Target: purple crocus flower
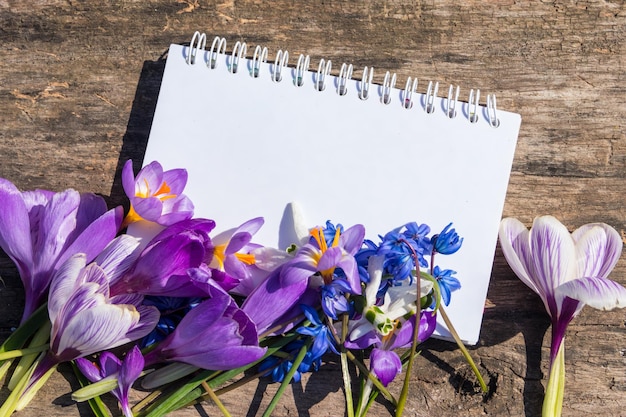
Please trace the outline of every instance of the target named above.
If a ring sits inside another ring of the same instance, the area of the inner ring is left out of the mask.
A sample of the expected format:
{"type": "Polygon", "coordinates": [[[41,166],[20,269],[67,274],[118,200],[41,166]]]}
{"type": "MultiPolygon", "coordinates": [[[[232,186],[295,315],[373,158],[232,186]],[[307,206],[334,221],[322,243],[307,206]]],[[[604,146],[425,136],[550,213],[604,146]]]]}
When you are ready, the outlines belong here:
{"type": "Polygon", "coordinates": [[[169,361],[181,362],[201,368],[212,370],[229,370],[249,364],[259,359],[265,354],[266,348],[259,347],[257,332],[255,325],[245,313],[239,308],[231,297],[222,293],[216,293],[214,297],[202,302],[185,316],[174,331],[154,349],[145,356],[146,366],[169,361]]]}
{"type": "Polygon", "coordinates": [[[122,362],[113,353],[107,352],[103,352],[99,357],[99,365],[96,364],[84,358],[79,358],[75,360],[76,365],[85,377],[92,382],[97,382],[109,376],[117,376],[118,386],[110,392],[118,399],[124,416],[129,417],[133,416],[128,398],[130,390],[134,382],[138,379],[142,372],[144,367],[144,358],[136,344],[125,356],[122,362]]]}
{"type": "Polygon", "coordinates": [[[139,293],[145,295],[164,295],[180,297],[201,297],[210,295],[210,287],[219,285],[213,278],[211,272],[204,263],[205,258],[212,245],[209,234],[216,224],[211,220],[205,219],[191,219],[176,223],[166,228],[153,238],[141,252],[136,261],[127,272],[111,283],[111,294],[124,294],[139,293]]]}
{"type": "MultiPolygon", "coordinates": [[[[297,304],[302,303],[308,287],[308,279],[283,282],[281,277],[284,266],[280,266],[275,270],[251,292],[242,305],[242,309],[251,319],[255,324],[259,334],[263,334],[279,323],[299,315],[301,311],[297,304]]],[[[316,294],[318,301],[320,294],[316,294]]]]}
{"type": "Polygon", "coordinates": [[[318,227],[311,231],[311,241],[299,249],[294,259],[285,264],[281,276],[282,283],[289,285],[297,281],[307,281],[313,275],[319,273],[324,284],[330,284],[334,278],[335,268],[341,268],[353,294],[361,294],[361,287],[358,266],[354,256],[362,245],[366,229],[361,225],[356,225],[342,232],[340,228],[335,229],[334,237],[328,243],[324,235],[324,229],[318,227]]]}
{"type": "Polygon", "coordinates": [[[128,160],[125,164],[122,171],[122,183],[124,190],[130,201],[131,205],[130,210],[124,221],[125,226],[139,220],[144,220],[157,223],[164,226],[168,226],[180,221],[189,219],[193,217],[194,207],[191,201],[183,192],[187,179],[187,171],[183,169],[175,169],[164,172],[162,166],[155,161],[147,165],[139,171],[136,178],[133,174],[132,160],[128,160]]]}
{"type": "Polygon", "coordinates": [[[0,246],[16,264],[25,289],[25,305],[22,319],[22,323],[44,302],[53,274],[68,258],[77,253],[84,253],[87,261],[91,261],[117,235],[123,216],[123,211],[121,207],[107,211],[106,203],[102,198],[93,194],[82,194],[70,189],[58,193],[42,190],[20,192],[9,180],[0,179],[0,246]]]}
{"type": "Polygon", "coordinates": [[[544,405],[544,415],[556,416],[560,415],[563,396],[564,374],[564,352],[563,343],[566,329],[571,320],[581,311],[585,304],[598,309],[607,310],[626,307],[626,289],[619,284],[606,278],[621,256],[623,243],[618,232],[608,225],[601,223],[586,224],[570,234],[564,225],[552,216],[536,217],[530,232],[518,219],[508,218],[501,221],[499,236],[503,253],[512,270],[525,284],[540,296],[552,321],[552,340],[550,354],[551,369],[544,405]]]}
{"type": "Polygon", "coordinates": [[[51,323],[50,350],[35,369],[28,385],[30,387],[59,363],[69,361],[98,352],[111,349],[136,340],[148,334],[157,323],[159,314],[157,308],[141,305],[143,296],[137,294],[109,297],[109,281],[104,269],[95,263],[86,264],[86,255],[76,254],[67,260],[59,269],[54,276],[51,283],[48,304],[48,310],[51,323]]]}
{"type": "Polygon", "coordinates": [[[221,276],[221,281],[230,285],[221,287],[228,291],[236,287],[241,283],[252,280],[255,273],[255,257],[252,251],[262,246],[251,242],[253,235],[264,225],[264,220],[261,216],[247,221],[236,228],[228,230],[217,235],[212,238],[212,247],[207,253],[206,263],[211,270],[214,278],[221,276]]]}

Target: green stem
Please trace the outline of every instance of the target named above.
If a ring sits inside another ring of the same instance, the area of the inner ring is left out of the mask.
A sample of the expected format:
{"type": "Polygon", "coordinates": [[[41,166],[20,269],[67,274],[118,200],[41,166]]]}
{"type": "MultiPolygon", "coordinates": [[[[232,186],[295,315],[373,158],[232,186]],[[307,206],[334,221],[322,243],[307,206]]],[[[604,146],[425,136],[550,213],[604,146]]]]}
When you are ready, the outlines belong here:
{"type": "MultiPolygon", "coordinates": [[[[418,343],[419,343],[419,323],[420,319],[418,310],[415,316],[415,321],[413,329],[413,337],[410,350],[410,355],[405,374],[403,385],[396,409],[396,417],[401,417],[405,407],[408,396],[409,385],[410,377],[418,343]]],[[[419,289],[420,283],[418,279],[417,285],[418,287],[417,293],[418,307],[420,298],[419,289]]]]}
{"type": "MultiPolygon", "coordinates": [[[[49,320],[48,316],[47,303],[41,306],[23,323],[8,337],[0,347],[0,352],[4,352],[17,349],[24,347],[28,339],[49,320]]],[[[8,360],[0,363],[0,379],[4,376],[11,366],[12,360],[8,360]]]]}
{"type": "Polygon", "coordinates": [[[385,388],[377,377],[372,373],[367,368],[363,363],[356,358],[352,352],[348,351],[346,353],[348,358],[358,367],[361,372],[365,374],[372,383],[376,386],[377,390],[381,392],[386,399],[391,402],[393,406],[397,406],[397,401],[389,391],[385,388]]]}
{"type": "Polygon", "coordinates": [[[354,407],[352,395],[351,384],[351,378],[349,373],[346,350],[343,347],[340,353],[342,373],[343,380],[345,392],[347,413],[347,417],[354,417],[354,407]]]}
{"type": "Polygon", "coordinates": [[[211,388],[208,383],[204,382],[201,385],[206,391],[209,396],[214,402],[223,414],[226,417],[232,417],[221,401],[215,393],[211,388]]]}
{"type": "Polygon", "coordinates": [[[564,347],[564,342],[562,342],[556,356],[551,364],[548,383],[544,399],[542,410],[542,417],[560,417],[562,412],[562,407],[564,394],[565,376],[564,347]]]}
{"type": "Polygon", "coordinates": [[[441,316],[445,323],[448,330],[456,342],[464,357],[470,366],[477,378],[483,392],[486,393],[488,392],[488,388],[481,374],[471,356],[463,343],[460,338],[447,314],[442,306],[440,306],[439,311],[441,316]]]}
{"type": "Polygon", "coordinates": [[[0,408],[0,417],[9,417],[16,409],[20,398],[25,389],[36,366],[38,362],[37,360],[35,363],[21,379],[20,379],[15,388],[4,402],[0,408]]]}
{"type": "Polygon", "coordinates": [[[19,357],[32,354],[39,353],[48,349],[50,344],[46,344],[33,347],[14,350],[0,353],[0,361],[19,357]]]}
{"type": "Polygon", "coordinates": [[[373,384],[371,380],[368,379],[362,389],[358,406],[358,410],[357,417],[365,417],[368,406],[373,384]]]}
{"type": "Polygon", "coordinates": [[[309,348],[313,338],[309,338],[305,343],[300,349],[298,354],[295,359],[289,371],[283,380],[278,390],[272,399],[270,403],[267,408],[263,414],[263,417],[270,417],[279,400],[295,374],[295,373],[302,362],[309,348]]]}
{"type": "Polygon", "coordinates": [[[136,412],[136,417],[160,417],[177,409],[191,404],[205,393],[200,386],[204,380],[213,388],[222,384],[253,367],[279,350],[288,343],[295,339],[298,335],[295,334],[287,336],[281,337],[276,343],[269,347],[265,355],[261,358],[254,362],[239,368],[228,371],[213,371],[203,370],[194,376],[186,383],[165,398],[161,398],[156,401],[147,407],[136,412]]]}
{"type": "Polygon", "coordinates": [[[340,353],[343,380],[345,392],[347,413],[347,417],[354,417],[354,408],[352,391],[351,384],[351,378],[349,372],[347,357],[347,351],[345,347],[345,340],[347,336],[348,330],[348,322],[349,318],[347,314],[343,314],[342,319],[342,331],[340,343],[341,348],[340,353]]]}
{"type": "MultiPolygon", "coordinates": [[[[8,383],[8,388],[12,391],[19,380],[20,380],[24,373],[26,373],[32,364],[37,358],[38,354],[33,354],[22,356],[17,365],[8,383]]],[[[40,327],[29,342],[29,348],[36,347],[45,344],[50,340],[51,323],[48,319],[40,327]]]]}

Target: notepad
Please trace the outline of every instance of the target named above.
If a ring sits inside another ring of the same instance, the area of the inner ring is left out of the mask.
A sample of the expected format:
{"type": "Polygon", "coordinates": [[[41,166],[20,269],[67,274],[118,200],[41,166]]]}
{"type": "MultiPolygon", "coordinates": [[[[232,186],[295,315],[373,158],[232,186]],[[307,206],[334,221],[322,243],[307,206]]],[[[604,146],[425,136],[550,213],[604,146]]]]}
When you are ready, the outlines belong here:
{"type": "MultiPolygon", "coordinates": [[[[264,245],[284,248],[292,242],[288,231],[289,203],[297,204],[311,228],[329,221],[347,226],[364,224],[368,238],[378,243],[380,235],[409,222],[427,223],[436,233],[450,223],[465,240],[459,253],[437,260],[445,268],[454,270],[463,287],[454,294],[447,311],[462,340],[473,345],[478,340],[502,212],[521,119],[520,115],[498,109],[493,95],[488,97],[487,105],[479,104],[479,91],[469,90],[467,102],[459,100],[458,87],[445,88],[440,96],[437,84],[413,78],[398,86],[394,74],[368,68],[363,77],[354,77],[351,65],[335,66],[325,59],[313,68],[305,55],[289,64],[288,52],[279,50],[269,62],[266,48],[249,49],[239,41],[227,52],[223,37],[206,46],[204,35],[195,34],[190,46],[170,45],[144,161],[145,165],[157,159],[166,169],[187,168],[189,176],[186,192],[196,207],[195,216],[215,219],[217,231],[229,229],[255,217],[263,216],[266,222],[253,241],[264,245]],[[385,78],[381,84],[372,83],[372,73],[385,78]]],[[[451,336],[440,323],[436,333],[443,338],[451,336]]]]}

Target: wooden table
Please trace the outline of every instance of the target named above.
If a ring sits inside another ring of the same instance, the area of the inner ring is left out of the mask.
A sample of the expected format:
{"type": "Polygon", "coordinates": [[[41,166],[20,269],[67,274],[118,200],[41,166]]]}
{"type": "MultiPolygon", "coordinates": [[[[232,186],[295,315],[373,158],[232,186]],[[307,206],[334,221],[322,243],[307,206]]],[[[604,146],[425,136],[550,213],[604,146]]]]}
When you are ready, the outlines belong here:
{"type": "MultiPolygon", "coordinates": [[[[164,65],[161,58],[171,42],[187,43],[195,30],[268,47],[270,51],[287,48],[292,54],[309,53],[315,66],[321,58],[396,71],[401,85],[408,76],[471,88],[497,95],[499,108],[521,113],[523,121],[504,212],[530,225],[534,216],[553,213],[572,230],[585,223],[599,221],[611,224],[626,238],[626,127],[626,6],[621,2],[566,2],[464,1],[411,1],[365,2],[223,1],[119,1],[115,2],[0,1],[0,174],[22,189],[41,188],[59,190],[70,187],[103,194],[111,205],[123,202],[119,181],[121,166],[127,158],[142,159],[164,65]]],[[[428,341],[416,366],[407,416],[534,416],[539,415],[547,376],[549,320],[538,297],[517,280],[497,250],[480,343],[470,351],[489,382],[491,393],[484,397],[478,393],[471,372],[452,343],[428,341]]],[[[601,312],[586,308],[568,329],[566,358],[567,378],[564,408],[565,416],[626,415],[626,312],[601,312]]],[[[289,389],[274,416],[339,416],[344,406],[338,367],[332,364],[289,389]]],[[[87,407],[73,405],[68,395],[77,383],[63,367],[22,415],[89,416],[87,407]]],[[[0,259],[1,335],[6,338],[21,314],[23,292],[17,273],[5,255],[0,259]]],[[[227,395],[223,399],[235,416],[252,416],[268,402],[277,386],[260,383],[227,395]]],[[[211,404],[175,413],[179,416],[220,415],[211,404]]],[[[626,285],[626,259],[621,259],[611,277],[626,285]]],[[[371,415],[386,415],[385,403],[376,404],[371,415]]],[[[399,383],[390,388],[399,393],[399,383]]]]}

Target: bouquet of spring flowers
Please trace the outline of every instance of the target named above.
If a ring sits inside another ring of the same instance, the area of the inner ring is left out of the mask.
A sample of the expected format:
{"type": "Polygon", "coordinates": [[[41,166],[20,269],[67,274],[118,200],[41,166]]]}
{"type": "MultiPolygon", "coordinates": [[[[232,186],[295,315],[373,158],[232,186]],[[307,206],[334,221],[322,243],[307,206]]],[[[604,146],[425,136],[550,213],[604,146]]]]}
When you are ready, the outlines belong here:
{"type": "Polygon", "coordinates": [[[193,217],[193,203],[183,194],[188,175],[184,169],[165,171],[156,161],[146,166],[135,176],[129,160],[122,171],[123,188],[131,204],[126,216],[120,206],[109,211],[101,197],[69,190],[56,193],[40,190],[21,192],[8,180],[0,179],[0,246],[16,264],[25,288],[25,309],[20,327],[0,346],[0,376],[6,375],[14,361],[18,361],[7,383],[11,393],[0,409],[0,417],[24,408],[60,363],[71,361],[84,388],[72,393],[75,401],[88,401],[97,416],[109,414],[99,396],[111,392],[118,400],[124,416],[160,416],[203,399],[212,399],[226,416],[230,415],[217,394],[254,378],[265,377],[282,384],[263,415],[270,416],[287,384],[322,366],[324,355],[338,355],[342,367],[347,416],[365,416],[372,402],[381,394],[401,417],[408,394],[409,377],[418,346],[434,332],[437,315],[442,317],[486,392],[485,383],[445,313],[453,292],[461,286],[453,271],[436,265],[442,255],[454,255],[464,243],[451,224],[434,236],[426,224],[408,223],[382,235],[377,243],[366,239],[364,225],[345,226],[328,222],[323,226],[294,225],[298,237],[286,251],[254,244],[254,234],[263,226],[263,218],[256,218],[216,235],[214,220],[193,217]],[[143,401],[131,408],[128,397],[133,384],[149,392],[143,401]],[[406,369],[402,391],[394,396],[386,386],[406,369]],[[139,221],[142,233],[123,233],[139,221]],[[350,377],[358,374],[358,384],[350,377]]]}

